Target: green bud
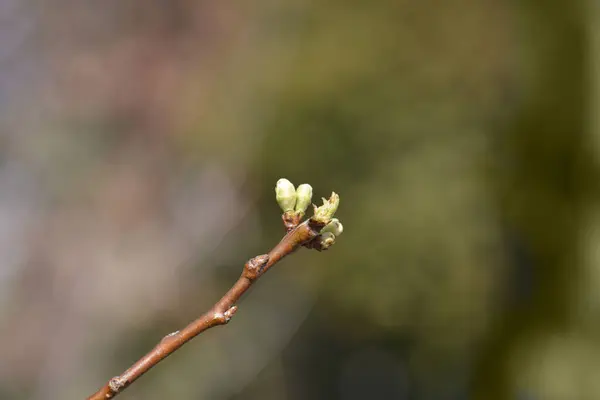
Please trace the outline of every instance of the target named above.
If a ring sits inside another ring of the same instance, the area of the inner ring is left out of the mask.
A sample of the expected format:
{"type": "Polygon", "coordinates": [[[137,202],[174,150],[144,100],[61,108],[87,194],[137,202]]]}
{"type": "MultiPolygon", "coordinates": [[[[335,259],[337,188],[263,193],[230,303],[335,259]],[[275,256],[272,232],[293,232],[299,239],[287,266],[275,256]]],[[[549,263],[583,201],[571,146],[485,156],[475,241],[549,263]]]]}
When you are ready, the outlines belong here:
{"type": "Polygon", "coordinates": [[[321,248],[322,250],[326,250],[334,244],[336,238],[334,234],[330,232],[326,232],[322,234],[320,240],[321,244],[321,248]]]}
{"type": "Polygon", "coordinates": [[[298,186],[296,191],[297,197],[297,201],[295,207],[295,213],[303,215],[311,202],[312,196],[312,189],[311,185],[307,184],[302,184],[298,186]]]}
{"type": "Polygon", "coordinates": [[[293,211],[296,203],[296,191],[294,185],[288,180],[284,178],[278,180],[276,186],[275,190],[276,194],[276,200],[279,205],[284,212],[293,211]]]}
{"type": "Polygon", "coordinates": [[[320,233],[330,232],[331,233],[335,235],[336,237],[340,235],[343,231],[343,226],[337,218],[333,218],[321,231],[320,233]]]}
{"type": "Polygon", "coordinates": [[[323,198],[323,205],[319,207],[314,206],[314,215],[312,218],[313,220],[321,223],[328,224],[335,213],[339,205],[340,200],[338,195],[333,191],[329,199],[323,198]]]}

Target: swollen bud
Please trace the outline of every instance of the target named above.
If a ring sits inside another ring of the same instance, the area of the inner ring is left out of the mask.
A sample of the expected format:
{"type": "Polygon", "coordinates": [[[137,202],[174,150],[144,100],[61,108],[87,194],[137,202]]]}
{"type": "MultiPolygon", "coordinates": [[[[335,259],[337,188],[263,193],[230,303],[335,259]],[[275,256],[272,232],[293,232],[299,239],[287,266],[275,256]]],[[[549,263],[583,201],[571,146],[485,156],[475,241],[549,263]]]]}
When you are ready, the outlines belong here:
{"type": "Polygon", "coordinates": [[[321,246],[321,250],[326,250],[334,244],[336,238],[334,234],[330,232],[326,232],[322,234],[321,235],[320,240],[321,246]]]}
{"type": "Polygon", "coordinates": [[[340,235],[343,231],[343,226],[337,218],[333,218],[321,231],[320,233],[322,234],[326,232],[329,232],[336,236],[336,237],[340,235]]]}
{"type": "Polygon", "coordinates": [[[323,198],[323,205],[319,207],[314,206],[314,215],[312,218],[314,221],[319,222],[324,224],[328,224],[337,210],[340,201],[339,196],[333,191],[329,199],[323,198]]]}
{"type": "Polygon", "coordinates": [[[297,200],[295,207],[296,214],[304,214],[306,210],[311,203],[312,195],[312,189],[311,185],[307,184],[300,184],[296,190],[297,200]]]}
{"type": "Polygon", "coordinates": [[[296,204],[296,191],[294,185],[288,180],[284,178],[278,180],[276,186],[275,190],[276,194],[276,200],[279,205],[284,212],[293,211],[296,204]]]}

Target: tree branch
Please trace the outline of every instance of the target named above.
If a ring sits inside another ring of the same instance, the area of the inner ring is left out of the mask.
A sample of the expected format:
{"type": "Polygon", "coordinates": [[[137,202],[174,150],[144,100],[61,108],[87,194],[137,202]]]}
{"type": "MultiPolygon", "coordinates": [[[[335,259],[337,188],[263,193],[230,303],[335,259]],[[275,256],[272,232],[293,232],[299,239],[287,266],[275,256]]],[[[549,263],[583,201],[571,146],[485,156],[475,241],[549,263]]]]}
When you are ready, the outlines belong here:
{"type": "Polygon", "coordinates": [[[228,323],[237,310],[236,304],[242,296],[255,281],[280,260],[302,246],[319,250],[325,250],[328,246],[321,242],[319,233],[325,225],[322,221],[318,221],[314,218],[299,224],[300,217],[283,214],[282,219],[288,233],[281,240],[269,253],[257,256],[249,260],[245,265],[240,277],[229,290],[212,308],[181,330],[172,333],[166,336],[148,353],[140,359],[122,374],[111,379],[100,389],[95,393],[88,397],[88,400],[100,400],[111,399],[121,392],[142,375],[197,335],[210,328],[228,323]]]}

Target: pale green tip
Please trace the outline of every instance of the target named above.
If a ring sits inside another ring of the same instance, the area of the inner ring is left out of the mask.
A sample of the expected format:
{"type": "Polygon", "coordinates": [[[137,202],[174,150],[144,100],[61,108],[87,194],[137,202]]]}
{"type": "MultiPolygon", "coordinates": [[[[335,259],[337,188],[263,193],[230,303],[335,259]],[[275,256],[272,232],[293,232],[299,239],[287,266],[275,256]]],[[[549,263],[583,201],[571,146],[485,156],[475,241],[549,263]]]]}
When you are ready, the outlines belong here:
{"type": "Polygon", "coordinates": [[[336,237],[340,235],[343,231],[343,226],[337,218],[333,218],[321,231],[320,233],[330,232],[336,236],[336,237]]]}
{"type": "Polygon", "coordinates": [[[296,191],[297,197],[297,201],[295,207],[295,213],[303,215],[308,207],[311,203],[312,197],[312,193],[313,191],[311,185],[307,184],[302,184],[298,186],[296,191]]]}
{"type": "Polygon", "coordinates": [[[293,211],[296,204],[297,194],[294,185],[288,180],[284,178],[278,180],[276,186],[275,190],[276,194],[276,200],[279,205],[284,212],[293,211]]]}
{"type": "Polygon", "coordinates": [[[331,220],[338,208],[340,199],[338,195],[333,191],[329,199],[323,198],[323,205],[319,207],[314,206],[314,216],[311,218],[314,220],[321,223],[328,224],[331,220]]]}

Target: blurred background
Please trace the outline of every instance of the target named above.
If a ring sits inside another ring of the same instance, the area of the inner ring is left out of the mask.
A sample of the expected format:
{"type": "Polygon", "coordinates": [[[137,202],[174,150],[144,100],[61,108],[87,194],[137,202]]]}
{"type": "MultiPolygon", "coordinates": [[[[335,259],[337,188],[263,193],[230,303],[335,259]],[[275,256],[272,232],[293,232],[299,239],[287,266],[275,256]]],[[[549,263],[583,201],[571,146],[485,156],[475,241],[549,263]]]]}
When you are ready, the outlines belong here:
{"type": "Polygon", "coordinates": [[[150,371],[121,395],[123,399],[479,399],[556,400],[600,399],[600,117],[600,4],[596,1],[509,1],[487,0],[275,1],[109,0],[90,2],[70,0],[0,0],[0,399],[81,399],[127,368],[168,333],[180,328],[210,307],[237,278],[246,259],[269,250],[284,234],[273,189],[278,178],[313,184],[316,200],[334,190],[342,196],[338,214],[346,230],[329,252],[301,251],[286,259],[254,286],[230,325],[208,331],[150,371]]]}

